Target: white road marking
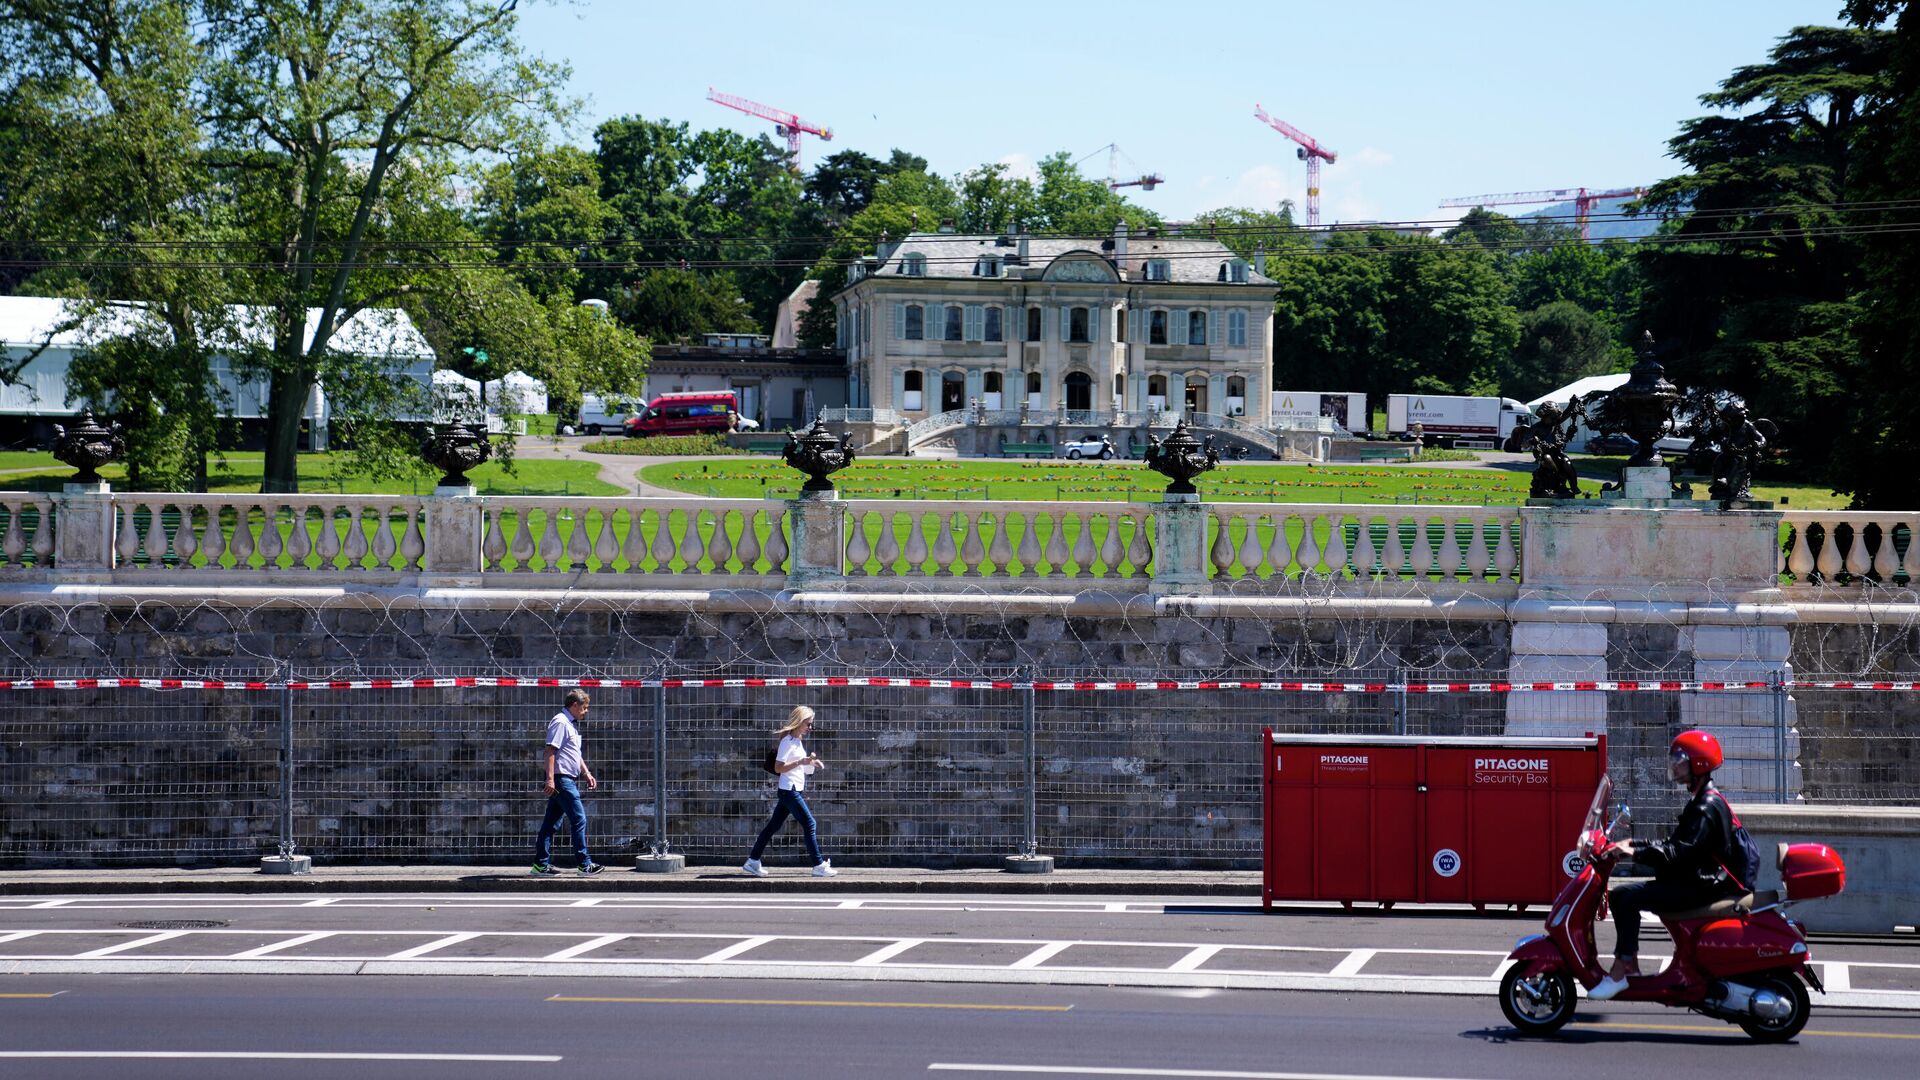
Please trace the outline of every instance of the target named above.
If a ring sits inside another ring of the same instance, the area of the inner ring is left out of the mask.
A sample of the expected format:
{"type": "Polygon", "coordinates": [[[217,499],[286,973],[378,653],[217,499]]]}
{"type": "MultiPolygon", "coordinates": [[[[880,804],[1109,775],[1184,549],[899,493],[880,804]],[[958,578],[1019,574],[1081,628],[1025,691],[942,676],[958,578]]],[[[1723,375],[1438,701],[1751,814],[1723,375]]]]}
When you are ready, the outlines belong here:
{"type": "Polygon", "coordinates": [[[1373,959],[1378,951],[1373,949],[1354,949],[1330,971],[1329,975],[1339,977],[1360,975],[1368,962],[1373,959]]]}
{"type": "Polygon", "coordinates": [[[1045,944],[1034,950],[1009,966],[1013,969],[1031,969],[1036,968],[1050,958],[1069,948],[1076,943],[1068,941],[1058,941],[1045,944]]]}
{"type": "Polygon", "coordinates": [[[843,900],[836,907],[842,910],[849,910],[861,908],[864,901],[858,900],[843,900]]]}
{"type": "Polygon", "coordinates": [[[38,930],[23,930],[0,934],[0,943],[5,943],[33,936],[42,932],[38,930]]]}
{"type": "Polygon", "coordinates": [[[775,940],[775,938],[763,936],[745,939],[699,959],[698,963],[717,963],[727,960],[775,940]]]}
{"type": "Polygon", "coordinates": [[[0,1059],[128,1059],[382,1061],[555,1063],[565,1059],[558,1055],[345,1052],[235,1051],[18,1050],[0,1050],[0,1059]]]}
{"type": "Polygon", "coordinates": [[[558,961],[571,959],[585,954],[630,936],[629,934],[620,933],[599,936],[550,954],[541,959],[548,961],[558,961]]]}
{"type": "Polygon", "coordinates": [[[606,898],[602,897],[592,897],[571,902],[571,907],[589,907],[596,906],[604,902],[606,898]]]}
{"type": "Polygon", "coordinates": [[[335,931],[319,931],[304,934],[253,949],[234,954],[233,959],[248,959],[267,956],[275,952],[335,936],[335,931]]]}
{"type": "Polygon", "coordinates": [[[298,906],[305,907],[318,907],[330,905],[336,903],[339,898],[323,898],[305,902],[298,906]]]}
{"type": "Polygon", "coordinates": [[[87,959],[104,957],[184,936],[187,932],[178,930],[159,933],[115,945],[76,954],[75,959],[87,959]]]}
{"type": "Polygon", "coordinates": [[[910,938],[894,942],[855,961],[855,966],[864,966],[877,965],[903,953],[922,943],[924,939],[910,938]]]}
{"type": "Polygon", "coordinates": [[[1105,904],[1103,910],[1106,912],[1114,912],[1123,913],[1129,910],[1129,905],[1124,902],[1110,902],[1105,904]]]}
{"type": "Polygon", "coordinates": [[[1219,952],[1223,946],[1219,945],[1204,945],[1195,948],[1167,968],[1168,971],[1192,971],[1197,970],[1209,959],[1219,952]]]}
{"type": "Polygon", "coordinates": [[[462,932],[448,935],[439,939],[389,955],[387,959],[398,960],[415,958],[461,942],[482,936],[480,932],[462,932]]]}
{"type": "Polygon", "coordinates": [[[61,907],[74,902],[74,898],[62,898],[25,905],[29,908],[41,909],[61,907]]]}
{"type": "Polygon", "coordinates": [[[1361,1074],[1312,1073],[1110,1066],[1061,1066],[975,1063],[930,1063],[928,1071],[949,1071],[1036,1075],[1196,1078],[1196,1080],[1441,1080],[1437,1078],[1361,1074]]]}
{"type": "Polygon", "coordinates": [[[1849,963],[1825,962],[1822,966],[1822,979],[1829,993],[1851,991],[1851,972],[1849,963]]]}

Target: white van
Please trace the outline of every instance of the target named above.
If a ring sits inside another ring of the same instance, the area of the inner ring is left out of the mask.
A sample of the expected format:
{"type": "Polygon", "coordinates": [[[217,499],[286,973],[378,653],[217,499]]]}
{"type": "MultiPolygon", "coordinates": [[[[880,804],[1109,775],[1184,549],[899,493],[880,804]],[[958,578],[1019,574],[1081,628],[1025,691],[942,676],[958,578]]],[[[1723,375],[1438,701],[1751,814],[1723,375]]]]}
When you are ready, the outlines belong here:
{"type": "Polygon", "coordinates": [[[626,420],[641,410],[642,406],[632,402],[602,398],[596,395],[583,394],[577,430],[589,436],[598,436],[606,432],[623,433],[626,420]]]}

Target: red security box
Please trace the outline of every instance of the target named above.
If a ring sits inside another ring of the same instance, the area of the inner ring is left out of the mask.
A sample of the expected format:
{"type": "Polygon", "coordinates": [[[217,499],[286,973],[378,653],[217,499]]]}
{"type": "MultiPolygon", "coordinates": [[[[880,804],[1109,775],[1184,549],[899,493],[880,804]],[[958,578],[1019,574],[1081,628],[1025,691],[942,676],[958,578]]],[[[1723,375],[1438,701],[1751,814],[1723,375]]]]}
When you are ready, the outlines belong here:
{"type": "Polygon", "coordinates": [[[1579,868],[1575,853],[1561,848],[1576,833],[1605,766],[1605,738],[1441,738],[1289,735],[1263,732],[1264,774],[1263,902],[1309,900],[1380,903],[1546,904],[1579,868]]]}

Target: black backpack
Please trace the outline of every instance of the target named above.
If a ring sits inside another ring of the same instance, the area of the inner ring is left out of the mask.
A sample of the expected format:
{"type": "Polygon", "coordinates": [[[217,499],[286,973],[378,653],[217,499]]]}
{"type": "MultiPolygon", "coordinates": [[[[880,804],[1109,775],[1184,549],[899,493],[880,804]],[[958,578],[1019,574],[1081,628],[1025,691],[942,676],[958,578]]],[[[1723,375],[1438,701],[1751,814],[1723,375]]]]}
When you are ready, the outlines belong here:
{"type": "Polygon", "coordinates": [[[1751,892],[1755,889],[1761,862],[1757,846],[1724,796],[1716,789],[1713,794],[1718,796],[1727,809],[1732,828],[1727,847],[1727,860],[1722,866],[1744,890],[1751,892]]]}

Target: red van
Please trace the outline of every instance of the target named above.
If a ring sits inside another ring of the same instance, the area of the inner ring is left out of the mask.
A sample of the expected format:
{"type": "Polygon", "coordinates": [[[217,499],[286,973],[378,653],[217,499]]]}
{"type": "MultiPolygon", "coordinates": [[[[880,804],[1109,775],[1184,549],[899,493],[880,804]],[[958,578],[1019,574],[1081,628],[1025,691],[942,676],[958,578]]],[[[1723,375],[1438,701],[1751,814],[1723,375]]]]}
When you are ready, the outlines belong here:
{"type": "Polygon", "coordinates": [[[733,391],[697,391],[663,394],[653,398],[641,412],[626,419],[624,427],[629,436],[679,435],[701,433],[726,433],[731,429],[733,417],[738,408],[733,391]]]}

